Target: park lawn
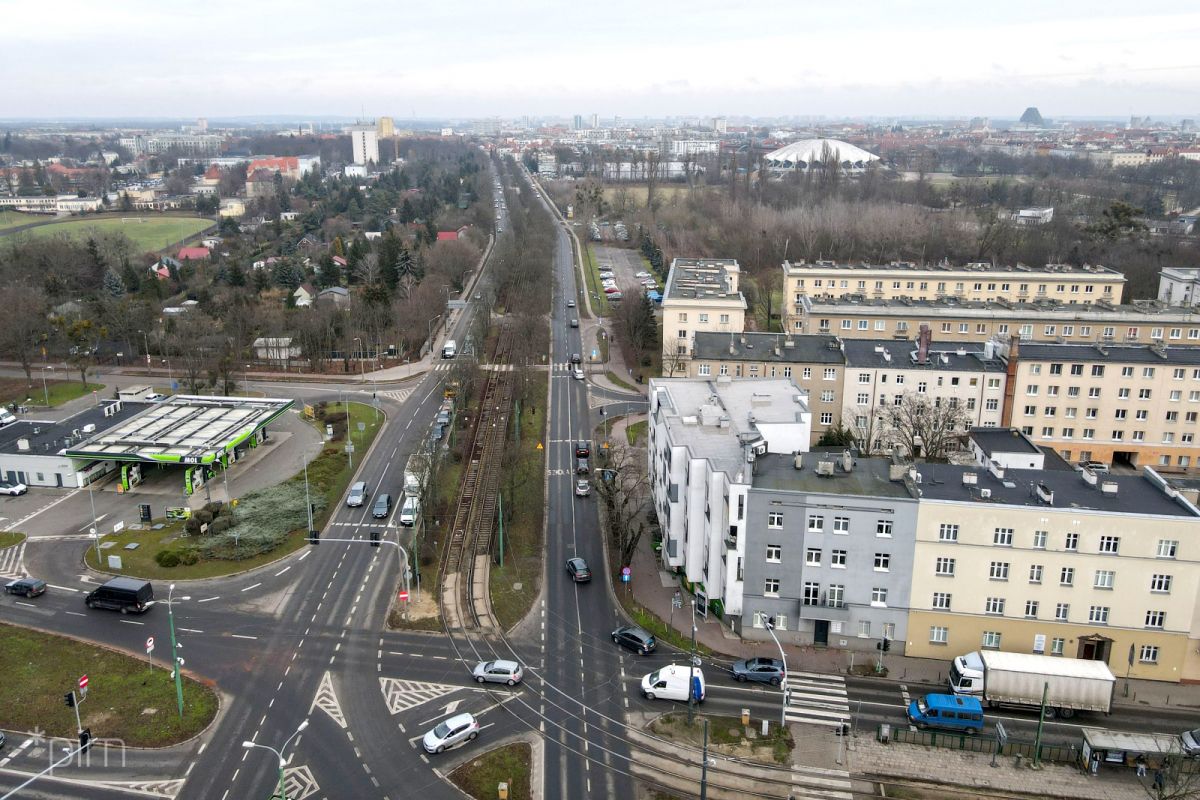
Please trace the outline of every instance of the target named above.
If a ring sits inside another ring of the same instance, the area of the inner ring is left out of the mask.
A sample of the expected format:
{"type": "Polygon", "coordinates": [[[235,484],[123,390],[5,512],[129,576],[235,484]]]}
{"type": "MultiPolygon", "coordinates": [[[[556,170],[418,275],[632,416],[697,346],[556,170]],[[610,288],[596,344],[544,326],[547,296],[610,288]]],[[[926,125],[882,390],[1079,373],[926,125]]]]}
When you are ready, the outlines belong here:
{"type": "Polygon", "coordinates": [[[4,531],[0,533],[0,550],[6,549],[18,545],[25,540],[26,536],[25,534],[13,531],[4,531]]]}
{"type": "MultiPolygon", "coordinates": [[[[533,413],[524,408],[521,424],[522,437],[518,442],[507,440],[506,447],[519,447],[519,456],[514,479],[501,476],[500,485],[505,511],[503,567],[494,563],[490,573],[490,589],[493,611],[502,628],[507,629],[519,622],[529,611],[538,593],[543,563],[543,520],[545,508],[545,403],[535,403],[533,413]]],[[[533,397],[545,397],[548,375],[539,373],[530,379],[533,397]]]]}
{"type": "Polygon", "coordinates": [[[586,285],[587,290],[591,298],[592,311],[599,317],[607,317],[610,313],[610,306],[607,296],[602,290],[598,265],[591,244],[587,244],[585,248],[585,258],[586,262],[584,266],[586,285]]]}
{"type": "Polygon", "coordinates": [[[96,233],[122,233],[128,237],[139,251],[156,251],[166,249],[179,242],[211,228],[214,224],[212,220],[201,217],[159,217],[142,215],[127,217],[108,217],[89,219],[77,219],[33,227],[20,232],[22,236],[40,238],[64,235],[78,239],[84,239],[96,233]],[[146,221],[142,222],[125,221],[134,219],[146,221]]]}
{"type": "Polygon", "coordinates": [[[642,420],[628,425],[625,430],[628,443],[631,447],[637,445],[639,439],[644,439],[648,426],[648,421],[642,420]]]}
{"type": "Polygon", "coordinates": [[[85,674],[89,676],[88,697],[78,706],[82,725],[97,739],[118,739],[128,746],[160,747],[178,743],[194,736],[209,725],[218,710],[218,700],[213,690],[185,676],[183,682],[184,716],[179,716],[175,687],[168,671],[161,668],[168,648],[166,608],[153,608],[141,619],[147,622],[147,630],[159,632],[162,643],[152,671],[145,657],[137,658],[77,640],[6,625],[0,626],[0,670],[9,686],[21,689],[0,693],[0,720],[5,729],[20,731],[42,731],[45,735],[76,740],[75,712],[64,704],[64,694],[85,674]]]}
{"type": "Polygon", "coordinates": [[[39,222],[48,219],[44,216],[27,214],[11,211],[0,211],[0,232],[34,222],[39,222]]]}
{"type": "Polygon", "coordinates": [[[502,782],[508,782],[508,799],[513,800],[527,800],[531,799],[531,749],[529,743],[516,742],[489,751],[476,758],[471,759],[450,773],[450,780],[468,795],[479,800],[494,800],[498,795],[498,785],[502,782]]]}
{"type": "Polygon", "coordinates": [[[0,381],[0,404],[7,405],[14,402],[20,405],[30,405],[44,407],[48,395],[51,407],[55,407],[64,403],[95,391],[100,393],[106,386],[102,384],[90,383],[84,384],[77,380],[47,380],[44,388],[39,377],[35,377],[32,383],[27,383],[23,377],[2,377],[0,381]]]}
{"type": "Polygon", "coordinates": [[[631,392],[636,392],[638,389],[623,379],[616,375],[616,373],[610,370],[605,373],[606,378],[611,382],[618,386],[631,392]]]}

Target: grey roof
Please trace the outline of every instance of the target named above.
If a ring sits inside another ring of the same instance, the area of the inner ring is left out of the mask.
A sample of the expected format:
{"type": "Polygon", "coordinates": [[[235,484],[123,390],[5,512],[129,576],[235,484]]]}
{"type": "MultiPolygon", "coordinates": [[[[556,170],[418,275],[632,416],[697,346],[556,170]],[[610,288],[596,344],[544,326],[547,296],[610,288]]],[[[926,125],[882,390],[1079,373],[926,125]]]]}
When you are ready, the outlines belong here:
{"type": "Polygon", "coordinates": [[[699,331],[694,336],[693,359],[773,362],[788,363],[817,363],[842,364],[844,360],[836,335],[791,335],[780,333],[731,333],[699,331]]]}
{"type": "MultiPolygon", "coordinates": [[[[1080,267],[1068,264],[1051,264],[1040,267],[1028,266],[1020,263],[1013,265],[994,264],[990,262],[969,262],[965,264],[952,264],[948,262],[929,264],[910,262],[891,262],[886,264],[854,263],[841,263],[830,260],[807,262],[802,260],[798,262],[783,262],[783,270],[797,275],[807,270],[824,272],[834,266],[839,271],[871,270],[897,272],[907,271],[914,272],[975,272],[982,275],[993,274],[1021,273],[1035,280],[1067,275],[1076,276],[1092,276],[1125,277],[1117,270],[1099,265],[1087,265],[1080,267]]],[[[1032,210],[1040,210],[1040,206],[1032,210]]]]}
{"type": "Polygon", "coordinates": [[[1037,454],[1042,451],[1016,428],[997,428],[977,427],[970,430],[969,436],[989,458],[995,453],[1037,454]]]}
{"type": "Polygon", "coordinates": [[[997,300],[962,300],[954,298],[920,299],[910,298],[878,299],[862,294],[848,293],[837,296],[823,295],[802,295],[800,303],[811,313],[816,314],[860,309],[867,313],[876,313],[896,316],[911,313],[946,312],[951,315],[967,311],[1000,313],[1008,315],[1073,315],[1065,318],[1089,321],[1098,324],[1109,320],[1154,322],[1156,317],[1161,321],[1176,321],[1186,323],[1200,322],[1200,308],[1185,306],[1170,306],[1157,301],[1138,301],[1130,304],[1114,305],[1101,301],[1089,303],[1063,303],[1050,299],[1029,302],[997,300]]]}
{"type": "Polygon", "coordinates": [[[736,259],[705,259],[677,258],[672,261],[664,291],[664,300],[677,300],[713,299],[746,302],[739,291],[729,291],[735,281],[729,273],[740,273],[736,259]]]}
{"type": "Polygon", "coordinates": [[[984,342],[942,342],[934,340],[931,344],[927,360],[923,365],[917,362],[917,342],[892,339],[847,339],[842,342],[847,367],[882,367],[887,366],[898,369],[922,368],[946,371],[988,371],[1003,372],[1006,368],[1004,362],[994,355],[990,360],[984,358],[984,342]],[[884,357],[890,355],[891,361],[884,357]]]}
{"type": "Polygon", "coordinates": [[[999,480],[989,471],[976,466],[923,463],[915,467],[922,478],[919,488],[924,499],[1064,509],[1087,509],[1107,512],[1178,517],[1196,517],[1200,515],[1183,502],[1170,498],[1145,475],[1129,476],[1103,475],[1095,486],[1088,484],[1079,471],[1007,469],[1004,481],[999,480]],[[1053,506],[1048,505],[1040,500],[1032,487],[1040,484],[1053,493],[1053,506]],[[1099,485],[1110,482],[1117,484],[1117,494],[1103,494],[1099,485]],[[963,485],[962,474],[975,473],[978,481],[976,486],[963,485]],[[980,493],[983,488],[991,491],[991,498],[984,500],[980,493]]]}
{"type": "Polygon", "coordinates": [[[107,401],[97,406],[90,406],[84,410],[61,421],[39,421],[35,419],[23,419],[0,429],[0,452],[12,454],[47,456],[57,455],[70,446],[90,437],[94,433],[83,433],[83,429],[89,425],[94,425],[96,431],[103,431],[145,410],[150,403],[138,401],[122,400],[119,409],[106,417],[105,409],[118,404],[113,401],[107,401]],[[28,440],[30,446],[28,450],[19,450],[17,442],[22,439],[28,440]]]}
{"type": "Polygon", "coordinates": [[[1066,344],[1023,342],[1019,346],[1019,360],[1078,362],[1127,362],[1153,364],[1200,365],[1200,346],[1178,346],[1156,347],[1152,345],[1100,344],[1066,344]]]}
{"type": "Polygon", "coordinates": [[[754,489],[913,499],[903,480],[889,480],[891,460],[883,458],[856,458],[850,473],[842,469],[840,454],[808,453],[802,455],[802,469],[797,470],[794,465],[794,457],[789,455],[768,454],[755,459],[752,485],[754,489]],[[817,475],[817,463],[822,460],[835,462],[833,475],[817,475]]]}

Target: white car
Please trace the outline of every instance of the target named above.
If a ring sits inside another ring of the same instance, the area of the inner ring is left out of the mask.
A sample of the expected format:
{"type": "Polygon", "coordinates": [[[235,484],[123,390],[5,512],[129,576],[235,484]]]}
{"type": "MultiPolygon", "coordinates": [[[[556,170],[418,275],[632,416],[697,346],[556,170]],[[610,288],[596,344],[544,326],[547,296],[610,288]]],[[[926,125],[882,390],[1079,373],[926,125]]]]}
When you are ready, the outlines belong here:
{"type": "Polygon", "coordinates": [[[636,277],[641,278],[647,278],[651,277],[649,273],[645,271],[640,271],[635,273],[636,277]]]}
{"type": "Polygon", "coordinates": [[[573,379],[583,381],[585,377],[583,370],[580,367],[576,366],[573,371],[573,379]]]}
{"type": "Polygon", "coordinates": [[[488,662],[479,662],[472,671],[473,677],[478,683],[492,682],[497,683],[503,683],[509,686],[513,686],[521,682],[523,675],[523,668],[518,662],[507,660],[496,660],[488,662]]]}
{"type": "Polygon", "coordinates": [[[591,486],[588,480],[584,479],[578,479],[576,483],[575,492],[575,496],[580,497],[585,497],[590,494],[591,486]]]}
{"type": "Polygon", "coordinates": [[[4,495],[15,496],[24,495],[27,491],[27,486],[20,482],[0,481],[0,494],[4,495]]]}
{"type": "Polygon", "coordinates": [[[462,713],[449,718],[440,723],[423,737],[423,748],[430,753],[440,753],[451,747],[476,738],[481,726],[471,713],[462,713]]]}

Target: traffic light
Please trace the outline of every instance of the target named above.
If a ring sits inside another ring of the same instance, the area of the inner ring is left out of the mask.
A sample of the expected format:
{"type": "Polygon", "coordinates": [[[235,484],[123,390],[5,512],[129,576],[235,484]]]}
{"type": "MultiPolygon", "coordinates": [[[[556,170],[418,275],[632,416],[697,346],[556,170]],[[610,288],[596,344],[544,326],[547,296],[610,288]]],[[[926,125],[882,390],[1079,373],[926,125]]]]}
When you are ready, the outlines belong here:
{"type": "Polygon", "coordinates": [[[75,695],[73,691],[65,694],[64,698],[65,700],[65,705],[69,708],[74,708],[76,703],[75,700],[75,695]]]}
{"type": "Polygon", "coordinates": [[[314,546],[319,544],[319,540],[320,532],[319,530],[314,529],[309,531],[309,544],[314,546]]]}
{"type": "Polygon", "coordinates": [[[80,731],[79,738],[80,748],[82,752],[88,752],[90,749],[92,737],[90,732],[90,728],[86,728],[80,731]]]}
{"type": "Polygon", "coordinates": [[[879,651],[884,652],[888,652],[890,649],[890,639],[884,637],[876,646],[879,651]]]}
{"type": "Polygon", "coordinates": [[[370,541],[372,547],[379,547],[380,535],[379,531],[372,530],[370,533],[370,541]]]}

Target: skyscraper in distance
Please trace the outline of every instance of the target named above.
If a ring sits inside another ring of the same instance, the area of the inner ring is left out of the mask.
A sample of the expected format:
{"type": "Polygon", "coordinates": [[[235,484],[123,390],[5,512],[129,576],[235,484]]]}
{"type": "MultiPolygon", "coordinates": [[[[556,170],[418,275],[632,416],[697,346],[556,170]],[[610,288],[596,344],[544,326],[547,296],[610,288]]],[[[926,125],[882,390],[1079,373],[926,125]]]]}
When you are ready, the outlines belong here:
{"type": "Polygon", "coordinates": [[[388,116],[383,116],[378,119],[377,132],[379,138],[390,138],[395,136],[395,130],[393,117],[388,116]]]}
{"type": "Polygon", "coordinates": [[[353,161],[357,164],[379,163],[378,135],[376,125],[369,125],[360,124],[351,126],[347,130],[351,136],[353,149],[353,161]]]}

